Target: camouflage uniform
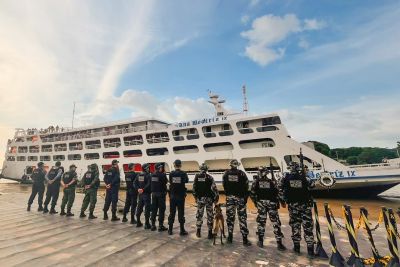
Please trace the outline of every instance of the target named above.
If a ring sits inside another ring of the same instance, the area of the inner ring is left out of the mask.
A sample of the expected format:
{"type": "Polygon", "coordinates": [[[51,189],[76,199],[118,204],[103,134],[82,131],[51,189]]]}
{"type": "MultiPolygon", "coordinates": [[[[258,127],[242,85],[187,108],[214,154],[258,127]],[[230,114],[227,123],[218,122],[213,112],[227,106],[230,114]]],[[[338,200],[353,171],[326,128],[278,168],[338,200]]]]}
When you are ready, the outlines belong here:
{"type": "Polygon", "coordinates": [[[84,188],[84,193],[85,195],[82,204],[81,210],[81,214],[85,212],[88,206],[89,206],[89,211],[91,215],[90,217],[93,217],[95,206],[97,202],[97,191],[99,187],[100,183],[99,177],[99,173],[96,169],[96,168],[91,166],[91,169],[86,172],[83,177],[83,178],[81,182],[82,187],[89,186],[88,188],[84,188]]]}
{"type": "Polygon", "coordinates": [[[77,180],[77,173],[74,171],[69,171],[65,173],[64,172],[62,179],[63,184],[68,184],[71,182],[73,183],[64,189],[63,192],[63,197],[61,205],[61,209],[62,211],[59,215],[64,215],[65,206],[67,206],[67,215],[71,215],[72,217],[71,209],[73,205],[75,198],[75,191],[77,180]]]}
{"type": "Polygon", "coordinates": [[[203,224],[204,208],[206,208],[207,216],[207,225],[210,232],[213,226],[214,213],[213,210],[213,203],[218,202],[219,194],[215,183],[213,177],[204,172],[196,175],[194,179],[193,188],[193,194],[196,199],[197,207],[196,220],[197,218],[196,225],[199,230],[203,224]]]}
{"type": "Polygon", "coordinates": [[[249,182],[246,174],[242,171],[236,168],[232,168],[224,173],[223,178],[223,184],[224,190],[226,194],[226,209],[227,223],[229,238],[229,243],[233,232],[235,219],[236,210],[239,218],[239,224],[241,233],[247,242],[247,236],[249,232],[247,226],[247,214],[246,207],[248,196],[248,186],[249,182]]]}
{"type": "Polygon", "coordinates": [[[279,206],[278,194],[278,190],[275,179],[274,181],[265,176],[258,175],[260,176],[256,176],[252,184],[251,193],[251,197],[256,206],[258,211],[257,222],[257,234],[261,240],[264,238],[267,215],[269,215],[274,230],[274,234],[277,241],[281,241],[283,237],[281,230],[281,224],[278,212],[279,206]]]}

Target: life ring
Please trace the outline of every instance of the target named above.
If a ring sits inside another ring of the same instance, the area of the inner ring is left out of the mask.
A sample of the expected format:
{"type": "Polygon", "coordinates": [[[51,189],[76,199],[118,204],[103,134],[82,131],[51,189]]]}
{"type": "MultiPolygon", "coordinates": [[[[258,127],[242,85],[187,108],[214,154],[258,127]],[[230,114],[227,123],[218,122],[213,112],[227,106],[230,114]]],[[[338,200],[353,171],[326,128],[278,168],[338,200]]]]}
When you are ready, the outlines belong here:
{"type": "Polygon", "coordinates": [[[324,187],[328,188],[333,187],[336,182],[336,181],[332,176],[331,174],[327,172],[324,172],[319,175],[321,175],[319,181],[320,184],[324,187]]]}

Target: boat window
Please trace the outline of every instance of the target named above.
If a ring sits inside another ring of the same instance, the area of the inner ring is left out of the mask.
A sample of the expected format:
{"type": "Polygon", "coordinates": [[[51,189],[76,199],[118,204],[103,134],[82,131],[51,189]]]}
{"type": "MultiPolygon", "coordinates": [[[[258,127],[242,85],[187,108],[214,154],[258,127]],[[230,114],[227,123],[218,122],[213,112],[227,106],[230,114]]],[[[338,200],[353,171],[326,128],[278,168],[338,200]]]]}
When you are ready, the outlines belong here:
{"type": "Polygon", "coordinates": [[[275,145],[275,141],[274,143],[273,139],[267,138],[264,138],[260,139],[255,139],[243,140],[239,141],[239,145],[242,149],[246,149],[263,148],[274,147],[275,145]]]}
{"type": "Polygon", "coordinates": [[[257,172],[259,167],[262,166],[266,166],[269,168],[271,162],[272,164],[273,170],[280,170],[281,169],[278,162],[277,161],[274,157],[270,157],[266,156],[267,157],[254,157],[242,158],[241,161],[244,169],[248,172],[257,172]]]}
{"type": "Polygon", "coordinates": [[[217,159],[215,160],[206,160],[205,162],[209,168],[209,171],[212,172],[220,172],[222,173],[229,169],[229,165],[230,159],[217,159]]]}
{"type": "Polygon", "coordinates": [[[121,142],[120,138],[110,138],[108,139],[104,139],[103,142],[105,148],[114,147],[119,147],[121,146],[121,142]]]}
{"type": "Polygon", "coordinates": [[[262,126],[266,126],[271,125],[281,124],[281,121],[279,116],[273,116],[275,117],[271,117],[263,118],[262,121],[262,126]]]}
{"type": "Polygon", "coordinates": [[[205,137],[207,138],[216,137],[216,135],[213,131],[212,133],[212,129],[211,126],[206,126],[204,127],[203,128],[203,132],[205,137]]]}
{"type": "Polygon", "coordinates": [[[98,159],[100,158],[99,153],[86,153],[88,154],[84,154],[84,159],[87,160],[93,160],[98,159]]]}
{"type": "Polygon", "coordinates": [[[53,157],[53,161],[64,161],[65,159],[65,155],[54,155],[53,157]]]}
{"type": "Polygon", "coordinates": [[[279,130],[279,128],[275,126],[261,126],[263,127],[258,127],[256,128],[257,132],[261,132],[274,131],[279,130]]]}
{"type": "Polygon", "coordinates": [[[73,160],[81,160],[81,155],[79,154],[72,154],[68,155],[68,160],[72,161],[73,160]]]}
{"type": "Polygon", "coordinates": [[[18,148],[18,153],[27,153],[28,152],[28,148],[25,146],[21,146],[19,147],[18,148]]]}
{"type": "Polygon", "coordinates": [[[13,154],[17,153],[17,147],[13,146],[14,147],[8,147],[7,152],[9,153],[13,153],[13,154]]]}
{"type": "Polygon", "coordinates": [[[172,133],[173,137],[175,141],[182,141],[184,140],[184,136],[181,135],[180,130],[174,130],[172,133]]]}
{"type": "Polygon", "coordinates": [[[101,147],[101,141],[99,140],[88,140],[90,141],[86,141],[85,144],[86,149],[100,149],[101,147]]]}
{"type": "Polygon", "coordinates": [[[141,157],[142,155],[142,151],[140,150],[127,150],[123,152],[124,157],[141,157]]]}
{"type": "Polygon", "coordinates": [[[155,156],[164,155],[168,155],[168,149],[164,147],[165,148],[155,148],[147,149],[146,152],[148,156],[155,156]]]}
{"type": "Polygon", "coordinates": [[[28,156],[28,161],[38,161],[38,156],[28,156]]]}
{"type": "Polygon", "coordinates": [[[29,152],[32,153],[39,153],[39,146],[30,146],[29,148],[29,152]]]}
{"type": "Polygon", "coordinates": [[[189,130],[188,128],[187,139],[190,140],[199,139],[199,135],[197,129],[195,128],[190,128],[189,130]]]}
{"type": "MultiPolygon", "coordinates": [[[[136,172],[140,172],[142,171],[141,164],[136,163],[132,163],[134,164],[134,171],[136,172]]],[[[123,164],[123,168],[124,172],[130,171],[129,170],[129,168],[128,167],[130,163],[126,164],[123,164]]]]}
{"type": "Polygon", "coordinates": [[[15,157],[13,156],[8,156],[7,159],[7,161],[15,161],[15,157]]]}
{"type": "Polygon", "coordinates": [[[253,133],[253,129],[249,127],[251,126],[250,125],[248,121],[240,121],[242,122],[237,122],[237,127],[240,133],[242,134],[246,134],[253,133]]]}
{"type": "Polygon", "coordinates": [[[223,124],[221,127],[221,131],[219,132],[219,136],[228,136],[233,135],[233,131],[230,125],[231,124],[223,124]]]}
{"type": "Polygon", "coordinates": [[[40,161],[50,161],[51,159],[52,158],[48,155],[44,156],[40,156],[40,161]]]}
{"type": "Polygon", "coordinates": [[[128,136],[123,138],[124,140],[124,142],[125,146],[142,145],[143,143],[143,137],[140,135],[137,135],[133,136],[128,136]]]}
{"type": "MultiPolygon", "coordinates": [[[[322,167],[320,163],[313,160],[305,156],[303,156],[303,161],[304,165],[306,165],[310,168],[315,169],[319,169],[322,167]]],[[[284,158],[286,165],[289,166],[291,162],[296,162],[300,164],[300,159],[299,155],[285,155],[284,158]]]]}
{"type": "Polygon", "coordinates": [[[26,159],[26,157],[24,156],[17,156],[17,161],[25,161],[26,159]]]}
{"type": "Polygon", "coordinates": [[[115,158],[119,158],[120,156],[119,152],[115,151],[116,152],[104,152],[103,154],[103,158],[106,159],[115,158]]]}
{"type": "Polygon", "coordinates": [[[26,166],[25,171],[26,175],[31,175],[32,174],[35,167],[33,166],[26,166]]]}
{"type": "Polygon", "coordinates": [[[194,153],[196,153],[200,151],[196,145],[188,145],[186,146],[175,146],[173,149],[174,153],[177,154],[194,153]]]}
{"type": "Polygon", "coordinates": [[[73,142],[75,143],[70,143],[69,145],[69,149],[70,151],[81,150],[83,149],[83,145],[82,142],[73,142]]]}
{"type": "Polygon", "coordinates": [[[67,144],[55,144],[54,147],[54,151],[57,152],[63,151],[67,151],[67,144]]]}
{"type": "Polygon", "coordinates": [[[232,143],[228,142],[221,142],[217,143],[212,143],[204,144],[203,146],[206,152],[213,152],[224,151],[228,151],[233,150],[233,146],[232,143]]]}
{"type": "Polygon", "coordinates": [[[42,152],[52,152],[52,145],[42,145],[42,152]]]}
{"type": "Polygon", "coordinates": [[[19,137],[15,139],[15,142],[25,142],[25,139],[20,137],[19,137]]]}
{"type": "Polygon", "coordinates": [[[148,143],[151,144],[156,143],[169,142],[169,137],[167,132],[159,132],[161,133],[156,133],[146,134],[146,138],[148,143]]]}
{"type": "Polygon", "coordinates": [[[182,165],[181,169],[189,174],[193,173],[198,173],[199,171],[199,163],[196,161],[182,161],[182,165]]]}

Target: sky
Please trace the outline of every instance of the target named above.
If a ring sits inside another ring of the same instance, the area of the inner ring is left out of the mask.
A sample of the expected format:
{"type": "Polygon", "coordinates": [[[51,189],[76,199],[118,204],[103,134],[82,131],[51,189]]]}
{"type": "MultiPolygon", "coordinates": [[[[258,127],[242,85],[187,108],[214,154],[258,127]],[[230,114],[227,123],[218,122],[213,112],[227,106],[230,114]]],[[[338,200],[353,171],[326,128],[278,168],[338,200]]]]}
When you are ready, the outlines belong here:
{"type": "Polygon", "coordinates": [[[299,141],[318,140],[334,147],[365,146],[394,147],[400,138],[400,87],[400,1],[267,0],[171,0],[93,1],[0,0],[0,160],[3,161],[7,138],[13,138],[15,128],[44,128],[50,125],[71,127],[73,102],[76,102],[75,127],[142,116],[154,117],[172,122],[212,115],[214,110],[207,102],[207,89],[219,94],[226,100],[228,109],[240,111],[242,107],[242,85],[247,85],[250,114],[278,113],[294,139],[299,141]]]}

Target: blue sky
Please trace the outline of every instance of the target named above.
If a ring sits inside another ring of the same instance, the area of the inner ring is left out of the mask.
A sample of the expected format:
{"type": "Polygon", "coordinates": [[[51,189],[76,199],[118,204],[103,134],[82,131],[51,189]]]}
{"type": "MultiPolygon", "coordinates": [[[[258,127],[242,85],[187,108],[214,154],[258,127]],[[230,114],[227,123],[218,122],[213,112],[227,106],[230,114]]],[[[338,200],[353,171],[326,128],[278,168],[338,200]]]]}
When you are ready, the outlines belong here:
{"type": "Polygon", "coordinates": [[[279,113],[293,137],[300,141],[315,140],[326,142],[334,148],[352,145],[394,147],[400,132],[399,80],[400,68],[400,3],[396,1],[321,1],[301,0],[171,1],[56,1],[4,1],[0,2],[0,34],[4,37],[0,41],[0,89],[8,95],[0,101],[0,140],[3,144],[16,127],[44,127],[54,124],[70,126],[72,101],[77,101],[77,125],[84,125],[139,116],[153,116],[172,121],[204,116],[212,111],[206,102],[207,90],[213,90],[227,99],[229,108],[241,110],[241,85],[247,85],[251,114],[275,112],[279,113]]]}

